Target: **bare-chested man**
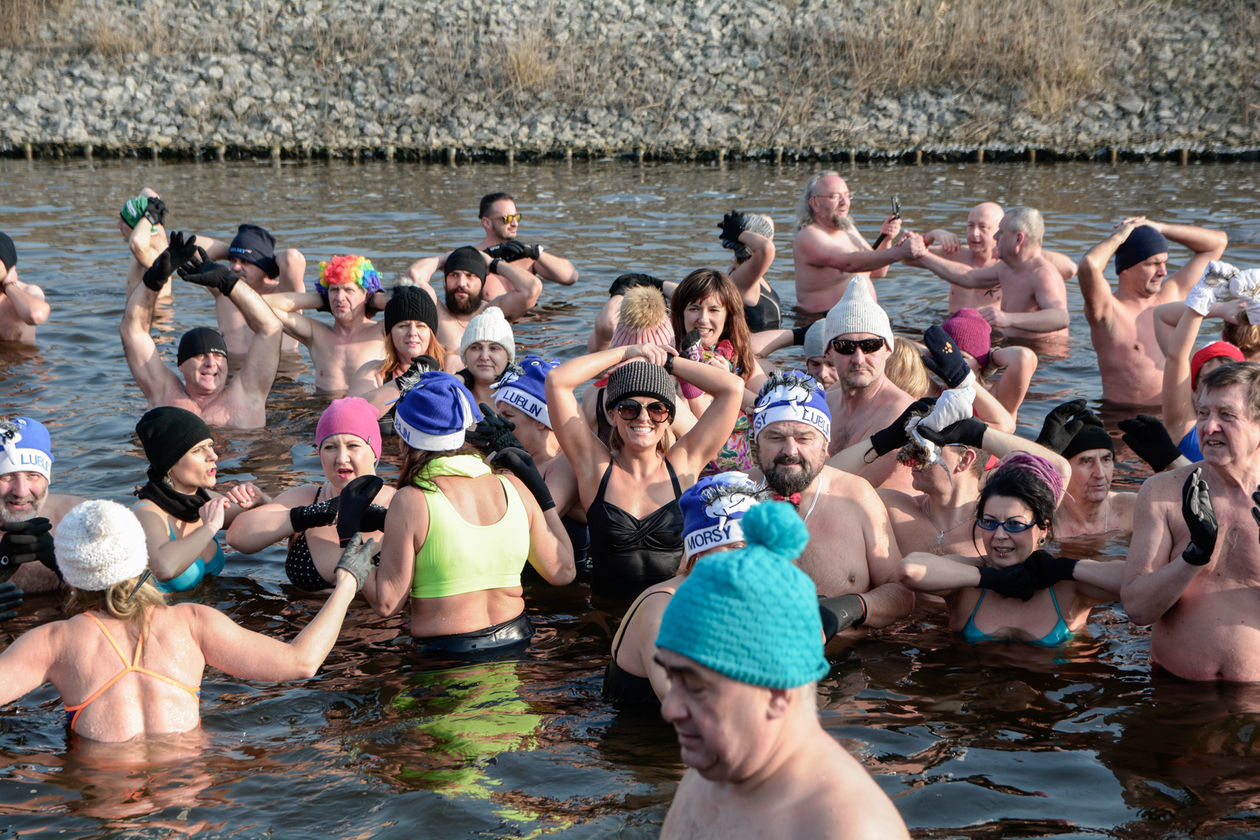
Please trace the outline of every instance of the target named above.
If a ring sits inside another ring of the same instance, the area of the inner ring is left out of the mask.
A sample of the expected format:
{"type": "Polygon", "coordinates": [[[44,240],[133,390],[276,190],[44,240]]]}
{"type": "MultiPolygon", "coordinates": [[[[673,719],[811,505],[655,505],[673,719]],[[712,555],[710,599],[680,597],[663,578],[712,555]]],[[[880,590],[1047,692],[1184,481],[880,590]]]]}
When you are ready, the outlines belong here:
{"type": "Polygon", "coordinates": [[[1083,424],[1060,454],[1068,461],[1071,471],[1065,495],[1057,508],[1053,525],[1053,535],[1060,540],[1116,532],[1132,532],[1136,493],[1111,490],[1115,464],[1115,445],[1099,419],[1098,423],[1083,424]]]}
{"type": "MultiPolygon", "coordinates": [[[[986,268],[997,265],[996,235],[1005,210],[996,202],[981,202],[969,212],[966,229],[966,249],[959,248],[958,238],[944,230],[934,230],[924,234],[925,241],[933,245],[939,245],[941,256],[972,269],[986,268]]],[[[979,309],[988,305],[999,305],[1002,291],[996,286],[987,289],[971,288],[950,284],[949,310],[952,314],[963,308],[979,309]]],[[[1076,274],[1077,264],[1063,253],[1043,248],[1042,254],[1059,270],[1065,282],[1076,274]]]]}
{"type": "Polygon", "coordinates": [[[130,370],[151,407],[174,406],[194,412],[209,424],[237,428],[259,428],[265,425],[265,401],[276,375],[282,331],[280,321],[260,296],[224,265],[196,258],[195,237],[171,236],[171,245],[154,263],[128,299],[119,331],[130,370]],[[240,311],[254,335],[238,373],[228,382],[227,349],[220,334],[204,326],[188,331],[180,340],[177,358],[178,375],[163,363],[150,333],[153,307],[159,291],[179,266],[183,278],[229,298],[240,311]]]}
{"type": "Polygon", "coordinates": [[[1147,479],[1139,492],[1134,517],[1138,524],[1129,549],[1121,595],[1127,614],[1138,625],[1152,625],[1150,656],[1152,665],[1188,681],[1260,682],[1260,587],[1260,549],[1252,495],[1260,481],[1260,366],[1252,363],[1225,364],[1203,375],[1196,398],[1198,434],[1204,461],[1158,474],[1147,479]]]}
{"type": "Polygon", "coordinates": [[[975,289],[986,289],[998,285],[1002,291],[1000,305],[988,304],[977,308],[989,323],[1009,337],[1049,340],[1065,345],[1069,322],[1065,281],[1060,271],[1042,254],[1043,221],[1040,213],[1033,208],[1015,207],[1003,214],[996,236],[997,262],[982,268],[968,269],[965,265],[930,252],[918,259],[917,263],[953,284],[975,289]]]}
{"type": "Polygon", "coordinates": [[[0,341],[34,344],[37,325],[44,324],[50,313],[50,305],[46,302],[43,290],[37,285],[21,281],[18,276],[16,247],[8,234],[0,233],[0,341]]]}
{"type": "Polygon", "coordinates": [[[853,276],[883,277],[891,263],[920,256],[927,252],[922,236],[909,232],[897,244],[893,244],[901,228],[901,218],[890,217],[880,228],[885,237],[878,250],[873,249],[857,230],[849,214],[851,194],[843,178],[835,171],[823,171],[812,176],[805,186],[798,210],[798,227],[793,250],[797,304],[803,311],[820,313],[829,310],[842,296],[853,276]]]}
{"type": "Polygon", "coordinates": [[[741,519],[747,545],[702,559],[678,587],[661,618],[654,661],[665,671],[667,686],[660,713],[676,730],[686,770],[662,827],[661,838],[740,840],[744,838],[845,838],[849,840],[908,840],[909,835],[896,809],[863,768],[822,728],[817,715],[816,682],[829,671],[813,584],[791,560],[805,534],[782,504],[769,502],[753,505],[741,519]]]}
{"type": "MultiPolygon", "coordinates": [[[[870,436],[896,419],[915,400],[885,376],[885,368],[895,339],[887,314],[874,300],[869,279],[861,276],[850,283],[843,298],[831,309],[826,318],[826,358],[836,370],[839,378],[836,384],[827,391],[827,400],[833,421],[829,449],[830,455],[870,436]]],[[[877,487],[889,486],[909,492],[911,485],[910,469],[897,463],[895,453],[889,453],[872,462],[861,475],[877,487]]]]}
{"type": "Polygon", "coordinates": [[[810,540],[798,562],[825,599],[854,594],[861,604],[853,622],[880,628],[908,614],[914,603],[913,595],[899,581],[900,552],[882,501],[867,481],[826,465],[828,440],[831,434],[831,415],[822,389],[815,380],[796,371],[770,375],[758,396],[753,415],[754,455],[768,488],[777,496],[793,502],[809,530],[810,540]]]}
{"type": "Polygon", "coordinates": [[[1200,227],[1159,223],[1139,216],[1126,218],[1117,224],[1112,235],[1090,249],[1082,259],[1078,276],[1102,379],[1104,400],[1117,405],[1144,407],[1160,403],[1163,379],[1164,355],[1157,342],[1154,309],[1162,304],[1183,300],[1212,260],[1220,258],[1229,242],[1224,232],[1200,227]],[[1193,251],[1193,256],[1180,271],[1168,277],[1168,239],[1183,245],[1193,251]],[[1107,262],[1114,256],[1119,288],[1113,293],[1103,273],[1107,262]]]}
{"type": "MultiPolygon", "coordinates": [[[[16,417],[11,420],[0,422],[0,522],[7,526],[43,517],[50,521],[53,535],[61,518],[73,507],[83,501],[82,497],[49,493],[53,459],[49,432],[41,423],[30,418],[16,417]]],[[[55,572],[40,562],[24,562],[8,579],[26,593],[52,592],[60,589],[60,580],[55,572]]]]}
{"type": "Polygon", "coordinates": [[[267,295],[264,299],[279,319],[285,332],[307,347],[315,372],[316,389],[319,393],[344,395],[359,370],[366,364],[383,359],[384,351],[380,324],[372,317],[387,304],[387,295],[382,289],[380,274],[367,258],[357,255],[339,255],[320,265],[320,275],[315,292],[288,292],[267,295]],[[330,311],[333,318],[332,326],[300,313],[304,309],[320,309],[330,311]]]}
{"type": "MultiPolygon", "coordinates": [[[[307,262],[301,251],[295,248],[275,249],[275,238],[268,230],[253,224],[242,224],[230,244],[198,236],[198,244],[205,248],[210,258],[216,260],[227,259],[229,266],[238,278],[260,295],[305,292],[304,274],[307,262]]],[[[220,331],[231,354],[235,357],[248,347],[252,336],[248,325],[237,308],[221,296],[216,301],[216,314],[220,331]]],[[[298,339],[287,334],[282,340],[280,352],[289,353],[298,351],[298,339]]]]}

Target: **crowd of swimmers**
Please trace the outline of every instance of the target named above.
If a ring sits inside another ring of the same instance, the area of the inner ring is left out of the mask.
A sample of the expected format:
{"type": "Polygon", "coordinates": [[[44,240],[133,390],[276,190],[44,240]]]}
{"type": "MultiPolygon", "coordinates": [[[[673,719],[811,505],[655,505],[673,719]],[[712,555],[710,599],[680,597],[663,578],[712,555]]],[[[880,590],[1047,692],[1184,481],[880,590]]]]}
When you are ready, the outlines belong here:
{"type": "MultiPolygon", "coordinates": [[[[511,194],[491,193],[479,205],[482,242],[416,261],[391,283],[361,254],[332,256],[307,291],[307,259],[257,225],[241,224],[232,240],[165,229],[166,204],[150,189],[124,203],[117,225],[131,252],[121,349],[149,408],[134,426],[149,468],[132,507],[50,492],[54,444],[40,419],[11,411],[0,427],[0,614],[16,616],[23,592],[65,591],[68,618],[28,630],[0,653],[0,703],[52,682],[74,735],[106,742],[195,729],[204,666],[249,679],[284,680],[311,676],[329,654],[356,595],[385,618],[404,610],[419,657],[476,658],[517,655],[531,643],[526,586],[589,586],[593,598],[625,614],[611,643],[602,692],[616,707],[658,710],[676,729],[687,771],[665,822],[664,836],[907,837],[893,803],[817,721],[814,684],[829,671],[825,651],[922,611],[937,612],[962,643],[1068,644],[1100,602],[1119,601],[1134,622],[1151,626],[1151,667],[1193,681],[1260,682],[1260,589],[1260,325],[1260,273],[1226,263],[1224,232],[1130,216],[1078,260],[1044,247],[1041,213],[984,202],[968,213],[965,234],[905,231],[894,213],[871,246],[849,218],[850,188],[836,172],[818,172],[804,185],[792,247],[799,318],[789,329],[767,274],[777,255],[769,217],[731,211],[717,226],[732,265],[698,269],[675,281],[633,272],[615,278],[582,355],[562,361],[517,347],[511,324],[537,304],[546,282],[571,285],[580,277],[570,260],[520,238],[522,216],[511,194]],[[300,345],[308,351],[318,392],[330,398],[311,435],[324,476],[274,495],[249,481],[219,483],[214,428],[260,428],[282,352],[300,345]],[[1014,432],[1040,357],[1062,352],[1070,328],[1066,283],[1078,282],[1108,404],[1121,410],[1120,437],[1152,471],[1137,494],[1111,489],[1117,441],[1083,399],[1051,409],[1035,441],[1014,432]],[[247,555],[285,541],[288,582],[327,600],[291,643],[258,635],[195,599],[201,580],[224,571],[224,544],[247,555]],[[901,263],[928,270],[950,283],[950,315],[911,340],[896,335],[871,282],[901,263]],[[172,366],[152,338],[153,307],[180,281],[212,294],[220,327],[185,332],[172,366]],[[1133,533],[1126,559],[1067,555],[1065,542],[1133,533]],[[1219,320],[1222,338],[1194,351],[1204,319],[1219,320]]],[[[54,317],[38,286],[18,278],[16,244],[0,233],[0,340],[35,343],[37,326],[54,317]]]]}

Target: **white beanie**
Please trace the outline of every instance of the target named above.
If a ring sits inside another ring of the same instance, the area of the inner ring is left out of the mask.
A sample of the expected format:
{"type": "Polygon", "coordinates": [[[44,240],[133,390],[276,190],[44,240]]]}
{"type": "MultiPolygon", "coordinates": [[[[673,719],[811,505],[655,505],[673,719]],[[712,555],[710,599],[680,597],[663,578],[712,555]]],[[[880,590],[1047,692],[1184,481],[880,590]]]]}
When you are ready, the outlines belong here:
{"type": "Polygon", "coordinates": [[[826,316],[825,343],[843,334],[865,333],[879,336],[886,341],[888,349],[893,349],[894,336],[887,313],[875,301],[871,281],[865,275],[856,275],[850,280],[843,296],[826,316]]]}
{"type": "Polygon", "coordinates": [[[506,350],[510,362],[515,360],[514,336],[510,325],[500,308],[496,306],[490,306],[471,319],[466,327],[460,343],[459,355],[462,359],[470,345],[477,342],[490,342],[498,344],[506,350]]]}
{"type": "Polygon", "coordinates": [[[103,591],[115,584],[138,576],[148,568],[147,544],[143,527],[132,512],[118,503],[106,500],[91,500],[76,505],[58,523],[54,544],[57,566],[66,583],[81,591],[103,591]]]}

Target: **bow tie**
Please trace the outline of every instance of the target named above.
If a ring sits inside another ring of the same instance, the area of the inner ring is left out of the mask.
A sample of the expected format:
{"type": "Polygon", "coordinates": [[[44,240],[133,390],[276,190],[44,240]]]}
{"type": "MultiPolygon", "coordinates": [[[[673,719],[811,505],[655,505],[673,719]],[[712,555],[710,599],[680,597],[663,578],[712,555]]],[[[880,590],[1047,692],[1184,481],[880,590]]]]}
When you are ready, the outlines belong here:
{"type": "Polygon", "coordinates": [[[796,492],[786,496],[776,494],[772,494],[774,500],[779,501],[786,501],[799,508],[801,501],[801,492],[796,492]]]}

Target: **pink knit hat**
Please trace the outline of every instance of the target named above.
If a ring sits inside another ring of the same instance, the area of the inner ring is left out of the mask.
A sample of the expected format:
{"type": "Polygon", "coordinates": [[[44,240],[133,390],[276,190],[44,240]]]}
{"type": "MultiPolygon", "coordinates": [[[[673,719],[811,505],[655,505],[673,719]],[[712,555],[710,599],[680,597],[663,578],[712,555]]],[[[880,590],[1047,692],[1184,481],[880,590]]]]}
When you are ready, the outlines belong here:
{"type": "Polygon", "coordinates": [[[327,437],[338,434],[351,434],[359,437],[370,445],[378,461],[381,455],[382,444],[378,421],[378,411],[368,401],[360,397],[347,397],[333,401],[323,413],[318,421],[316,433],[316,446],[319,447],[327,437]]]}
{"type": "Polygon", "coordinates": [[[971,355],[984,367],[988,362],[991,350],[991,326],[977,310],[972,308],[960,308],[942,323],[943,328],[960,348],[971,355]]]}
{"type": "Polygon", "coordinates": [[[655,288],[648,286],[639,286],[626,290],[621,308],[619,320],[610,344],[610,348],[643,344],[654,344],[674,348],[675,336],[662,293],[655,288]]]}

